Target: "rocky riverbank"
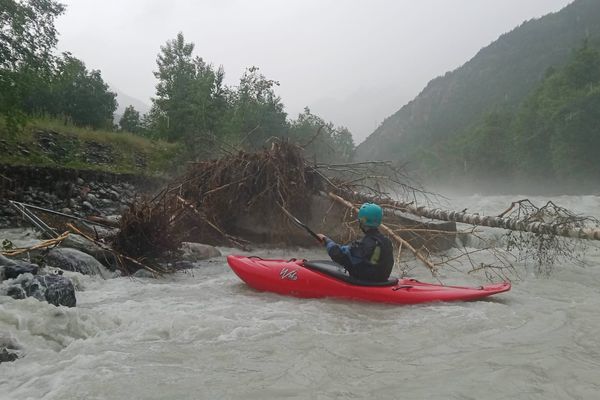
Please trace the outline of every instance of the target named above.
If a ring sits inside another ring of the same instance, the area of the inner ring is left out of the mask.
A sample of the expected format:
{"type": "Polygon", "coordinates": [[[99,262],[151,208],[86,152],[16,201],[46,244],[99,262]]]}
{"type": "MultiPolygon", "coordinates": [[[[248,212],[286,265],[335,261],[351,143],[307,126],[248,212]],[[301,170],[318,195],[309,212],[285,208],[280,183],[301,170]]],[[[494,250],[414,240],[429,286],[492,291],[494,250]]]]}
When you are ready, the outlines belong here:
{"type": "MultiPolygon", "coordinates": [[[[114,260],[109,259],[110,254],[80,236],[71,234],[60,246],[47,250],[34,250],[15,257],[7,257],[0,255],[0,307],[9,306],[15,300],[33,299],[59,307],[75,307],[77,303],[77,292],[85,289],[82,280],[83,276],[94,277],[99,280],[116,279],[128,279],[114,268],[114,260]]],[[[190,242],[182,244],[179,257],[173,260],[163,261],[164,266],[174,271],[200,267],[202,261],[221,256],[221,251],[211,246],[190,242]]],[[[40,240],[39,233],[31,229],[14,228],[12,229],[0,229],[0,243],[6,239],[18,247],[28,247],[40,240]]],[[[0,363],[13,361],[23,356],[23,350],[14,337],[0,331],[0,363]]],[[[134,278],[156,278],[149,272],[142,269],[134,274],[134,278]]]]}
{"type": "Polygon", "coordinates": [[[154,191],[164,183],[162,179],[149,177],[123,174],[115,174],[103,172],[55,168],[51,167],[36,167],[0,165],[0,228],[23,226],[23,222],[19,212],[10,205],[8,200],[13,200],[80,217],[95,215],[115,215],[120,214],[134,198],[154,191]]]}
{"type": "MultiPolygon", "coordinates": [[[[11,206],[9,199],[77,217],[102,216],[106,218],[117,218],[136,197],[149,195],[165,184],[162,179],[143,176],[61,168],[0,165],[0,250],[6,250],[12,247],[28,247],[44,239],[19,212],[11,206]]],[[[0,256],[0,304],[5,304],[8,299],[22,300],[30,298],[49,303],[58,307],[75,307],[77,303],[77,292],[83,288],[77,283],[82,275],[92,275],[102,279],[113,279],[122,276],[117,268],[117,261],[112,253],[78,235],[71,234],[59,247],[30,251],[15,257],[0,256]]],[[[195,268],[199,261],[221,255],[215,247],[195,243],[183,243],[179,257],[163,262],[171,270],[195,268]]],[[[17,340],[0,332],[0,362],[14,361],[23,355],[17,340]]],[[[149,271],[141,270],[135,274],[135,278],[155,278],[149,271]]]]}

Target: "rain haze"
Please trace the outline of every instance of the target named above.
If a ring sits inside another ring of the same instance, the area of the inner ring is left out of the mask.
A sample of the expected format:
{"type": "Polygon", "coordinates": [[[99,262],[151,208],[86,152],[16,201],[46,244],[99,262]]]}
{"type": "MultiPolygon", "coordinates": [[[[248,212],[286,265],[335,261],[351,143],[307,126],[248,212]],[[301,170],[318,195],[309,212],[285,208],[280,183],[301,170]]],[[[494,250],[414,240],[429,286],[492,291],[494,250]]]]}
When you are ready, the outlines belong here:
{"type": "Polygon", "coordinates": [[[261,0],[257,1],[118,1],[68,0],[66,13],[58,19],[57,27],[60,34],[59,49],[84,60],[90,69],[100,69],[104,78],[119,94],[122,103],[125,94],[149,105],[154,94],[156,58],[161,46],[182,31],[187,41],[195,42],[195,54],[216,65],[223,65],[228,85],[235,85],[246,67],[258,66],[266,77],[281,82],[278,91],[290,117],[294,117],[307,106],[315,113],[351,130],[358,144],[386,118],[419,93],[429,80],[463,64],[485,46],[527,20],[560,10],[572,0],[493,0],[351,1],[294,0],[290,1],[261,0]]]}

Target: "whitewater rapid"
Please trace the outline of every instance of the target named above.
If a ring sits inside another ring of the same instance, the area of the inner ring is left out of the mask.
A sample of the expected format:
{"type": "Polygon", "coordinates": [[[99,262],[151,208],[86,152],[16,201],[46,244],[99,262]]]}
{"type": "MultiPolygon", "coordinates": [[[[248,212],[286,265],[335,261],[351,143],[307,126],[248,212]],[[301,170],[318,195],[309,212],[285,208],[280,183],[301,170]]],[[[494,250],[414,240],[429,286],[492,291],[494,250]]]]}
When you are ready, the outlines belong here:
{"type": "MultiPolygon", "coordinates": [[[[257,292],[247,287],[228,269],[224,256],[198,265],[194,270],[160,279],[108,279],[71,274],[78,288],[76,308],[56,307],[33,299],[17,300],[0,296],[0,340],[11,340],[21,347],[21,360],[0,364],[0,399],[365,399],[597,399],[600,392],[600,312],[600,250],[593,244],[586,253],[586,267],[568,264],[558,265],[549,277],[535,275],[523,265],[511,291],[483,301],[405,306],[396,306],[329,300],[304,300],[257,292]]],[[[469,196],[454,203],[489,214],[500,213],[515,197],[469,196]]],[[[567,196],[552,200],[585,214],[600,215],[600,198],[567,196]]],[[[254,251],[265,257],[324,258],[324,253],[317,249],[254,251]]],[[[447,282],[479,285],[485,278],[447,270],[441,277],[447,282]]],[[[411,275],[423,281],[433,280],[426,269],[415,263],[411,275]]],[[[222,249],[225,254],[234,250],[222,249]]]]}

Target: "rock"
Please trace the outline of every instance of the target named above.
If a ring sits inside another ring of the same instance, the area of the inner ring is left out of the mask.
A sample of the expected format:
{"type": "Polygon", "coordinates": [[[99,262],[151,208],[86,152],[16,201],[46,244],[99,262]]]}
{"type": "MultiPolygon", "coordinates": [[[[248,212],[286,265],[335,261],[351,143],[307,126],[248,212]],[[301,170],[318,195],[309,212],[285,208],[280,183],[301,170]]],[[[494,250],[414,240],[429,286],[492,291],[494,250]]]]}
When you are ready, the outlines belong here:
{"type": "Polygon", "coordinates": [[[56,306],[76,307],[76,300],[74,287],[71,281],[66,277],[59,275],[43,275],[34,277],[34,285],[31,286],[28,292],[29,295],[38,298],[42,295],[47,302],[56,306]],[[40,295],[36,296],[35,289],[39,291],[40,295]],[[37,284],[37,288],[33,287],[37,284]]]}
{"type": "Polygon", "coordinates": [[[110,251],[102,249],[101,247],[76,234],[70,234],[62,244],[63,248],[70,248],[78,250],[94,258],[110,271],[115,271],[119,266],[118,260],[110,251]]]}
{"type": "Polygon", "coordinates": [[[190,269],[194,268],[196,266],[190,261],[176,261],[176,262],[172,264],[173,268],[177,270],[190,269]]]}
{"type": "Polygon", "coordinates": [[[73,211],[69,208],[65,208],[61,209],[61,212],[65,214],[71,214],[72,212],[73,211]]]}
{"type": "Polygon", "coordinates": [[[11,362],[17,359],[18,359],[18,355],[14,353],[10,352],[5,348],[0,348],[0,363],[5,362],[11,362]]]}
{"type": "Polygon", "coordinates": [[[76,181],[77,183],[77,185],[82,186],[86,183],[85,182],[82,178],[78,177],[76,181]]]}
{"type": "MultiPolygon", "coordinates": [[[[5,295],[6,295],[13,298],[17,300],[25,299],[27,297],[27,293],[24,288],[19,285],[11,285],[6,288],[5,295]]],[[[2,294],[1,290],[0,294],[2,294]]]]}
{"type": "Polygon", "coordinates": [[[21,274],[29,273],[33,275],[37,274],[38,270],[38,266],[24,261],[18,260],[12,260],[0,255],[0,281],[8,279],[13,279],[17,278],[21,274]]]}
{"type": "Polygon", "coordinates": [[[87,275],[98,275],[105,279],[112,277],[112,274],[96,259],[90,255],[75,249],[67,248],[56,248],[51,250],[45,257],[45,261],[52,267],[70,271],[77,272],[87,275]]]}
{"type": "Polygon", "coordinates": [[[114,190],[108,190],[107,193],[108,197],[112,200],[114,201],[118,201],[120,197],[118,193],[114,190]]]}
{"type": "Polygon", "coordinates": [[[5,281],[0,286],[0,294],[4,294],[17,299],[23,299],[27,297],[33,297],[41,301],[45,301],[56,306],[61,306],[74,307],[76,304],[75,290],[71,281],[67,277],[52,274],[46,275],[41,275],[21,274],[16,279],[5,281]]]}
{"type": "Polygon", "coordinates": [[[1,268],[3,269],[2,274],[4,279],[14,279],[20,275],[25,273],[29,273],[33,275],[36,275],[38,271],[38,266],[31,264],[31,266],[21,266],[17,265],[13,266],[5,266],[1,268]]]}
{"type": "MultiPolygon", "coordinates": [[[[98,198],[95,194],[91,193],[88,193],[86,196],[87,203],[88,202],[92,204],[96,204],[98,202],[98,198]]],[[[85,206],[85,201],[84,204],[85,206]]]]}
{"type": "Polygon", "coordinates": [[[138,278],[155,278],[154,274],[151,273],[151,272],[144,269],[139,269],[139,270],[135,272],[132,276],[138,278]]]}
{"type": "Polygon", "coordinates": [[[101,213],[93,204],[88,201],[83,201],[82,204],[82,210],[86,212],[88,214],[92,213],[95,214],[101,214],[101,213]]]}
{"type": "Polygon", "coordinates": [[[204,260],[215,257],[221,256],[220,251],[213,246],[198,243],[188,242],[183,242],[181,248],[183,252],[182,260],[194,262],[204,260]]]}

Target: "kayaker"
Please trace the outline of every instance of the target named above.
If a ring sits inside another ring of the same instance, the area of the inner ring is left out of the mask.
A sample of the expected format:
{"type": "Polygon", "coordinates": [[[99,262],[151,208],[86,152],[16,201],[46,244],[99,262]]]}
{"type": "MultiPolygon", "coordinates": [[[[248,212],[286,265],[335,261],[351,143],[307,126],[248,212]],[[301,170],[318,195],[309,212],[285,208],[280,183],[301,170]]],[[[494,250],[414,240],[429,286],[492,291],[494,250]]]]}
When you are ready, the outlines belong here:
{"type": "Polygon", "coordinates": [[[329,255],[333,261],[343,266],[351,276],[362,280],[378,282],[386,281],[390,275],[394,264],[393,249],[391,241],[379,231],[378,227],[381,225],[383,214],[382,208],[378,205],[373,203],[365,203],[360,208],[358,214],[359,225],[364,234],[363,238],[346,245],[340,245],[323,234],[317,234],[326,247],[329,255]]]}

